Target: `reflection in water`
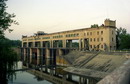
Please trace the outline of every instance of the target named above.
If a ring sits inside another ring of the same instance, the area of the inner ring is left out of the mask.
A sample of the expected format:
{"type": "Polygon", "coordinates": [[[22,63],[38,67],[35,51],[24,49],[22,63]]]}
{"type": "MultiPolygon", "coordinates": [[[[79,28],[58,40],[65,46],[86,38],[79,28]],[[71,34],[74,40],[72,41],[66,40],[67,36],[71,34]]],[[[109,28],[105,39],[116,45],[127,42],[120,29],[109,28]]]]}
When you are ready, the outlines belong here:
{"type": "Polygon", "coordinates": [[[14,74],[15,76],[15,72],[11,70],[15,69],[18,58],[18,56],[17,55],[11,47],[10,45],[10,41],[8,39],[4,38],[0,38],[0,84],[7,84],[8,82],[7,81],[13,77],[14,74]]]}
{"type": "MultiPolygon", "coordinates": [[[[13,81],[9,81],[8,84],[52,84],[52,83],[45,80],[43,80],[31,74],[26,72],[27,71],[18,71],[20,72],[16,72],[16,78],[13,79],[13,81]]],[[[22,67],[22,62],[18,62],[18,69],[21,69],[22,67]]]]}

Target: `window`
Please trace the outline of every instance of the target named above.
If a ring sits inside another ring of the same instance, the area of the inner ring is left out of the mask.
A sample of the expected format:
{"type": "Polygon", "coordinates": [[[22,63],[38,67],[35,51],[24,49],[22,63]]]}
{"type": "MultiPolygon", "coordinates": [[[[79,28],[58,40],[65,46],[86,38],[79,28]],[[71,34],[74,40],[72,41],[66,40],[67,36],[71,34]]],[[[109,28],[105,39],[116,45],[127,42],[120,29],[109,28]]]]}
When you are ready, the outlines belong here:
{"type": "Polygon", "coordinates": [[[103,41],[103,38],[101,38],[101,41],[103,41]]]}
{"type": "Polygon", "coordinates": [[[90,32],[90,35],[92,35],[92,32],[90,32]]]}
{"type": "Polygon", "coordinates": [[[92,42],[92,38],[90,38],[91,43],[92,42]]]}
{"type": "Polygon", "coordinates": [[[96,45],[94,45],[94,48],[96,48],[96,45]]]}
{"type": "Polygon", "coordinates": [[[101,45],[101,48],[103,48],[103,45],[101,45]]]}
{"type": "Polygon", "coordinates": [[[99,42],[99,38],[97,38],[98,43],[99,42]]]}
{"type": "Polygon", "coordinates": [[[103,34],[103,31],[101,31],[101,34],[103,34]]]}
{"type": "Polygon", "coordinates": [[[97,48],[99,48],[99,45],[97,45],[97,48]]]}
{"type": "Polygon", "coordinates": [[[68,37],[72,36],[70,35],[69,33],[68,37]]]}
{"type": "Polygon", "coordinates": [[[84,36],[86,36],[86,33],[84,33],[84,36]]]}
{"type": "Polygon", "coordinates": [[[110,49],[112,49],[112,46],[110,46],[110,49]]]}
{"type": "Polygon", "coordinates": [[[98,30],[97,35],[99,35],[99,31],[98,30]]]}
{"type": "Polygon", "coordinates": [[[73,34],[71,34],[71,37],[73,37],[73,34]]]}
{"type": "Polygon", "coordinates": [[[55,37],[58,38],[58,36],[55,37]]]}
{"type": "Polygon", "coordinates": [[[113,36],[113,32],[112,30],[112,34],[113,36]]]}
{"type": "Polygon", "coordinates": [[[112,36],[112,40],[113,42],[113,38],[112,36]]]}
{"type": "Polygon", "coordinates": [[[75,33],[74,36],[75,38],[75,33]]]}
{"type": "Polygon", "coordinates": [[[89,32],[87,32],[87,35],[89,35],[89,32]]]}
{"type": "Polygon", "coordinates": [[[96,41],[95,37],[94,39],[94,43],[96,41]]]}
{"type": "Polygon", "coordinates": [[[92,48],[92,45],[90,45],[90,48],[92,48]]]}

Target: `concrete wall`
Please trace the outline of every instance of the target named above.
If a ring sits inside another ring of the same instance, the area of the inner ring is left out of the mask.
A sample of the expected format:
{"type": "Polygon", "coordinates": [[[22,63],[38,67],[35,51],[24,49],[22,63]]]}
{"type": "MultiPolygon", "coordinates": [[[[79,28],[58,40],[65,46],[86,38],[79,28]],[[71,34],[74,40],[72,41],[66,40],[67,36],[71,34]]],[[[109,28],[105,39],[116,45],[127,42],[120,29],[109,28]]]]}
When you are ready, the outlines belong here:
{"type": "Polygon", "coordinates": [[[98,84],[130,84],[130,60],[127,61],[120,67],[115,70],[110,74],[97,83],[98,84]]]}

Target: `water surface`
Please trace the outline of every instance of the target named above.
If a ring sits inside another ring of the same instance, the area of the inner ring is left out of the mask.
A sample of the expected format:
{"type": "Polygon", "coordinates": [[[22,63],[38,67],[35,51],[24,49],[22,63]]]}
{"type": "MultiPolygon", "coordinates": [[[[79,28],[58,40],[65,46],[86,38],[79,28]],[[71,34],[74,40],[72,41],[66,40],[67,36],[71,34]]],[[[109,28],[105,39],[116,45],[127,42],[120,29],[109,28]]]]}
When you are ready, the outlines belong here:
{"type": "MultiPolygon", "coordinates": [[[[46,80],[42,80],[39,78],[25,71],[19,71],[17,72],[16,73],[16,77],[13,77],[13,81],[10,80],[8,83],[9,84],[54,84],[46,80]]],[[[22,67],[22,62],[18,62],[18,69],[21,69],[22,67]]]]}

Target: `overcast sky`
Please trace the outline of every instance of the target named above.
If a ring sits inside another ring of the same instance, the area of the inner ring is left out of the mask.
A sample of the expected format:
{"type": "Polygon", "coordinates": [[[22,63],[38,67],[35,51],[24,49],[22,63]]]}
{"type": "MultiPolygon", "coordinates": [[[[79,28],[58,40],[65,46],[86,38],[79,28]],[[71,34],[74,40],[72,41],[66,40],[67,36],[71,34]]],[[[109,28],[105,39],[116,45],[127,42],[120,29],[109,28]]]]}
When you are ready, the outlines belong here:
{"type": "Polygon", "coordinates": [[[91,26],[93,24],[99,24],[99,25],[103,24],[105,19],[108,18],[112,20],[116,20],[117,24],[117,27],[121,27],[126,28],[129,33],[130,33],[130,0],[8,0],[7,4],[8,6],[7,12],[11,13],[15,13],[16,17],[14,19],[18,21],[20,25],[13,25],[9,28],[11,28],[15,30],[11,33],[6,32],[6,36],[11,39],[15,40],[17,39],[21,39],[22,35],[27,35],[29,36],[38,31],[43,31],[47,33],[57,32],[61,31],[77,29],[83,28],[87,28],[91,26]]]}

